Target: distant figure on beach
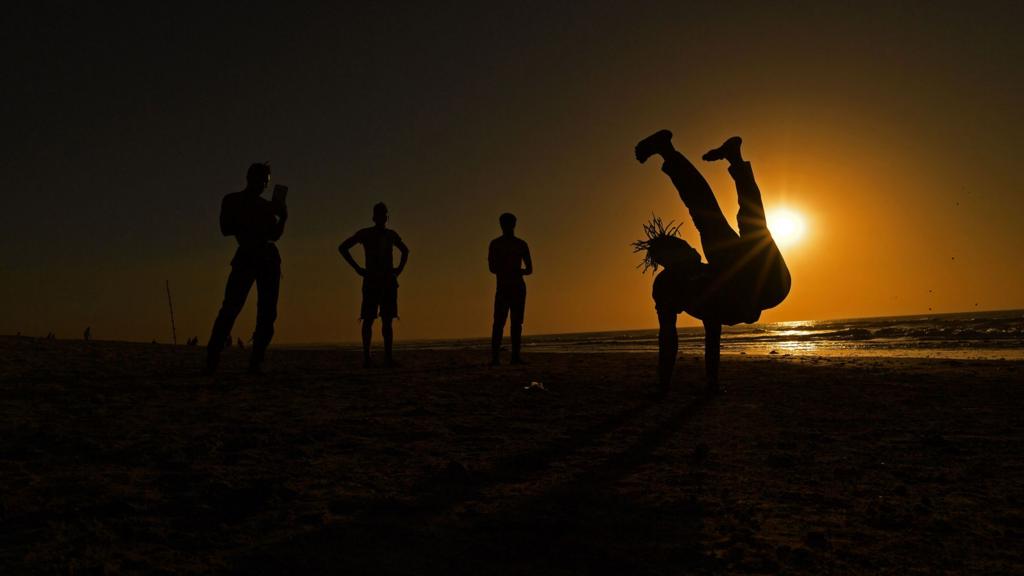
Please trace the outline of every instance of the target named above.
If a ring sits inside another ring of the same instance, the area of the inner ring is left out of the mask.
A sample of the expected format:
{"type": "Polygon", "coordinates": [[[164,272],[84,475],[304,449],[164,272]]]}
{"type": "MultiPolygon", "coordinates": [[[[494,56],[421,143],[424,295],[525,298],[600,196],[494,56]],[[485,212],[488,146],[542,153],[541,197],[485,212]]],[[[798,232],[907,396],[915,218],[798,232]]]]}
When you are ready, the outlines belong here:
{"type": "Polygon", "coordinates": [[[83,337],[84,341],[89,341],[91,337],[91,326],[89,326],[84,330],[83,337]]]}
{"type": "Polygon", "coordinates": [[[338,250],[346,262],[363,278],[361,312],[364,367],[372,367],[370,350],[373,324],[376,317],[380,316],[384,343],[385,365],[390,366],[394,365],[392,354],[393,342],[392,320],[398,317],[397,294],[399,284],[397,278],[405,268],[410,251],[398,234],[385,226],[388,220],[388,208],[382,201],[373,206],[374,226],[361,229],[340,244],[338,250]],[[364,266],[359,266],[349,251],[357,244],[362,244],[364,251],[364,266]],[[400,250],[400,262],[396,268],[393,264],[393,248],[400,250]]]}
{"type": "Polygon", "coordinates": [[[526,297],[526,287],[524,276],[532,275],[533,267],[529,247],[525,241],[515,236],[514,232],[517,221],[516,216],[510,213],[503,213],[498,220],[503,234],[490,242],[488,254],[489,271],[496,276],[496,286],[491,345],[492,356],[491,365],[500,365],[500,348],[507,316],[511,315],[510,336],[512,350],[510,364],[524,364],[521,355],[521,339],[526,297]]]}
{"type": "Polygon", "coordinates": [[[730,174],[735,182],[739,200],[738,233],[728,224],[709,185],[697,169],[672,146],[672,133],[664,129],[638,142],[635,151],[636,159],[643,163],[652,155],[660,155],[663,160],[662,170],[671,178],[699,233],[707,264],[702,263],[698,252],[675,234],[679,227],[666,226],[657,218],[644,227],[647,238],[633,244],[636,251],[646,251],[643,268],[664,266],[665,270],[654,279],[653,294],[659,321],[659,352],[658,375],[659,393],[668,393],[678,349],[677,315],[683,311],[703,321],[705,332],[705,367],[709,392],[720,392],[718,377],[722,325],[757,322],[762,311],[779,305],[788,294],[791,286],[790,273],[768,229],[760,190],[755,182],[750,163],[743,160],[740,149],[742,141],[738,136],[730,138],[721,146],[702,155],[705,161],[728,160],[730,174]]]}
{"type": "Polygon", "coordinates": [[[238,246],[231,264],[232,268],[227,281],[223,303],[213,326],[207,349],[206,373],[212,373],[216,370],[223,346],[230,343],[231,329],[246,300],[253,283],[257,286],[257,315],[249,364],[249,372],[259,372],[274,331],[281,274],[281,258],[275,242],[282,236],[288,216],[285,198],[288,188],[281,186],[276,187],[271,201],[260,196],[271,180],[271,169],[268,163],[254,163],[248,168],[246,188],[242,191],[229,194],[223,198],[220,215],[220,226],[223,236],[235,236],[238,246]]]}

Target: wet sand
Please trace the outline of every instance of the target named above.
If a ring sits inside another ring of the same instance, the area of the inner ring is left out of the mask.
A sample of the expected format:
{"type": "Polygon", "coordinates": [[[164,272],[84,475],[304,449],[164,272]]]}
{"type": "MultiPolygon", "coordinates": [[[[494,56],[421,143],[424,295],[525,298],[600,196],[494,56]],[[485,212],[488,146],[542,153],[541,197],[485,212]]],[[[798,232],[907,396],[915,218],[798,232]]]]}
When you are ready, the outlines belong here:
{"type": "Polygon", "coordinates": [[[655,357],[645,354],[534,354],[526,367],[488,367],[479,352],[400,352],[401,368],[363,370],[355,353],[271,349],[265,376],[246,376],[244,353],[229,350],[219,377],[199,377],[202,349],[141,344],[57,341],[0,337],[0,574],[182,573],[483,574],[625,574],[738,573],[837,574],[1024,573],[1024,416],[1024,362],[723,356],[724,396],[704,398],[699,358],[686,356],[678,364],[675,390],[663,401],[649,398],[655,357]],[[532,381],[542,382],[547,391],[523,389],[532,381]]]}

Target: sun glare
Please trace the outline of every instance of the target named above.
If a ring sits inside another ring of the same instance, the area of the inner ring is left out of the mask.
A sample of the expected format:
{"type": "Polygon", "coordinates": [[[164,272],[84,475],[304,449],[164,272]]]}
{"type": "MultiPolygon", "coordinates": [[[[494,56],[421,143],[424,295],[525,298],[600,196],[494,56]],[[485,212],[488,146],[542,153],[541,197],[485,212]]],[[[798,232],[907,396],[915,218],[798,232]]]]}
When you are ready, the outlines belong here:
{"type": "Polygon", "coordinates": [[[805,231],[805,225],[803,217],[799,214],[787,209],[779,209],[767,215],[767,220],[768,226],[776,243],[781,246],[787,246],[792,245],[800,241],[805,231]]]}

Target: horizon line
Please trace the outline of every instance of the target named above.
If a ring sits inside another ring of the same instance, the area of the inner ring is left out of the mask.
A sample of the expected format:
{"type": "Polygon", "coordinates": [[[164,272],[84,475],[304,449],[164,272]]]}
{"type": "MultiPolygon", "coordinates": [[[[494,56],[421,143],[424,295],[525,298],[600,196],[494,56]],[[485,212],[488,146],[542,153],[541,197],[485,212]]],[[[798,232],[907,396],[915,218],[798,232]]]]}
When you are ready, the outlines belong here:
{"type": "MultiPolygon", "coordinates": [[[[949,312],[936,312],[920,314],[902,314],[879,316],[864,316],[818,319],[789,320],[772,322],[756,322],[748,326],[787,324],[809,322],[830,322],[853,321],[950,316],[976,314],[1024,312],[1024,308],[1008,308],[1006,309],[992,309],[949,312]]],[[[528,336],[539,337],[560,336],[622,332],[657,331],[658,327],[646,327],[642,328],[618,328],[582,331],[532,333],[528,336]]],[[[277,344],[276,347],[289,348],[342,346],[358,346],[362,344],[359,340],[345,341],[295,342],[277,344]]],[[[489,339],[491,335],[484,334],[480,335],[404,339],[400,342],[421,343],[489,339]]],[[[119,340],[95,339],[96,342],[118,342],[152,344],[154,340],[119,340]]],[[[17,333],[15,334],[0,334],[0,338],[34,338],[45,339],[45,336],[34,336],[17,333]]],[[[700,329],[700,324],[692,326],[680,326],[679,329],[700,329]]],[[[74,341],[82,341],[81,337],[76,338],[56,338],[57,340],[74,341]]],[[[176,345],[170,342],[155,340],[155,344],[168,345],[176,345]]],[[[180,346],[187,346],[184,344],[176,344],[180,346]]]]}

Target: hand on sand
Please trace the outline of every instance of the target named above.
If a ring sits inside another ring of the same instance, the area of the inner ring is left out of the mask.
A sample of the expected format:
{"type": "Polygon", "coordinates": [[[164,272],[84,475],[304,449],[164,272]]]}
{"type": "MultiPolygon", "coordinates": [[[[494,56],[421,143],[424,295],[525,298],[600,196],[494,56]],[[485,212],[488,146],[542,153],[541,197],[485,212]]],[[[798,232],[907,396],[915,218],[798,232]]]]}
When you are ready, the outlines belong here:
{"type": "Polygon", "coordinates": [[[672,134],[669,130],[663,129],[647,137],[639,142],[635,148],[635,155],[637,160],[641,163],[645,163],[648,158],[654,154],[661,154],[664,152],[669,152],[673,150],[671,142],[672,134]]]}
{"type": "Polygon", "coordinates": [[[738,136],[734,136],[727,139],[720,147],[710,150],[701,157],[706,161],[715,161],[723,159],[727,159],[731,163],[742,160],[740,149],[743,140],[738,136]]]}

